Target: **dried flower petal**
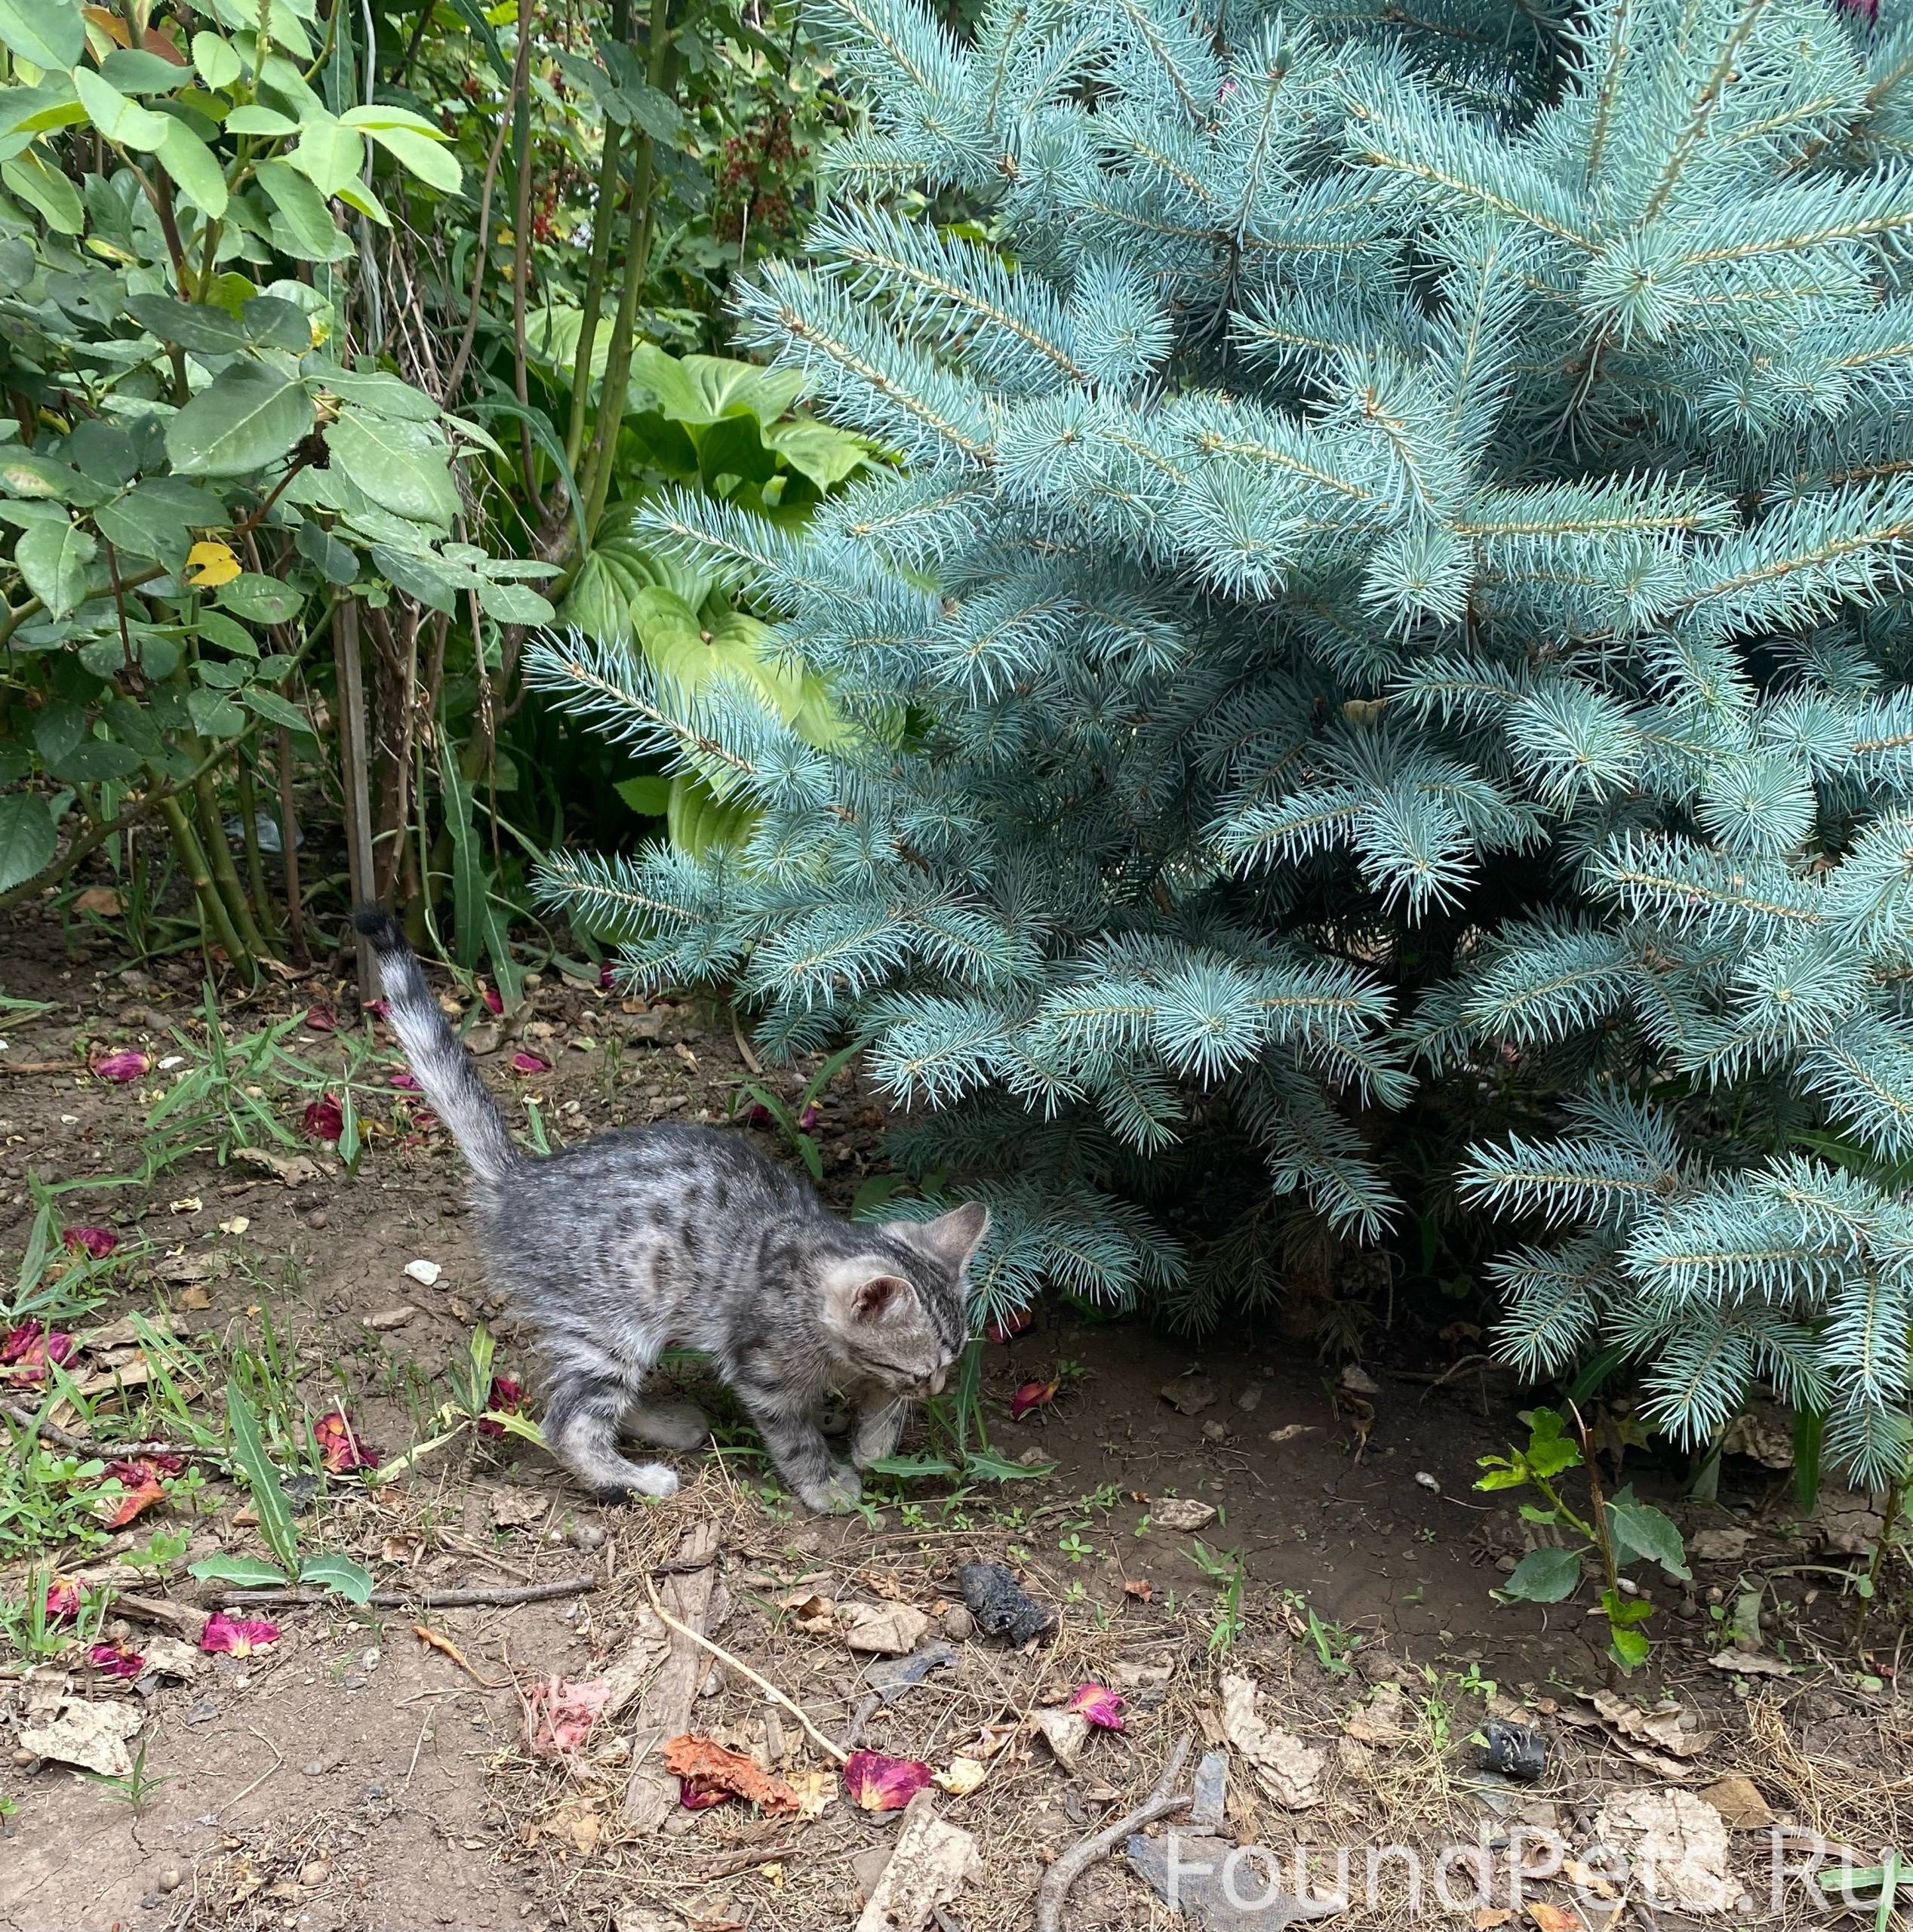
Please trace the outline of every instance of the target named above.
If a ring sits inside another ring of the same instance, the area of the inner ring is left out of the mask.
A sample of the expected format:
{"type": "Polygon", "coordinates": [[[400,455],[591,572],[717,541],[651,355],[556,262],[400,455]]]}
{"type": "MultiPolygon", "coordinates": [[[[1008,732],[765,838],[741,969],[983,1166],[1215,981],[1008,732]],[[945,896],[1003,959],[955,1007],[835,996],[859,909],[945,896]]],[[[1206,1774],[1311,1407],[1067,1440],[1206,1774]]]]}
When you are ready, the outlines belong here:
{"type": "Polygon", "coordinates": [[[607,991],[614,990],[616,985],[613,968],[610,961],[600,961],[598,971],[598,983],[601,989],[607,991]]]}
{"type": "Polygon", "coordinates": [[[748,1756],[732,1750],[706,1736],[685,1733],[667,1740],[664,1747],[666,1767],[681,1780],[680,1798],[687,1809],[701,1809],[727,1796],[737,1796],[772,1812],[796,1812],[801,1807],[797,1794],[783,1779],[767,1772],[748,1756]]]}
{"type": "Polygon", "coordinates": [[[49,1582],[45,1592],[44,1611],[45,1621],[49,1624],[70,1623],[77,1618],[82,1604],[79,1586],[73,1581],[56,1577],[49,1582]]]}
{"type": "Polygon", "coordinates": [[[122,1527],[166,1498],[162,1480],[168,1475],[177,1475],[183,1466],[183,1459],[175,1456],[158,1455],[117,1460],[109,1464],[105,1475],[120,1484],[122,1492],[104,1519],[109,1528],[122,1527]]]}
{"type": "Polygon", "coordinates": [[[140,1675],[145,1668],[145,1659],[123,1644],[104,1643],[91,1645],[88,1651],[89,1661],[103,1673],[116,1678],[131,1679],[140,1675]]]}
{"type": "Polygon", "coordinates": [[[1009,1406],[1012,1420],[1020,1420],[1032,1409],[1048,1404],[1054,1398],[1060,1385],[1057,1379],[1044,1381],[1032,1380],[1021,1385],[1013,1393],[1009,1406]]]}
{"type": "Polygon", "coordinates": [[[774,1123],[774,1117],[769,1109],[761,1103],[753,1103],[746,1114],[746,1124],[751,1127],[768,1127],[774,1123]]]}
{"type": "Polygon", "coordinates": [[[334,1474],[349,1474],[380,1466],[381,1457],[353,1427],[341,1410],[335,1409],[318,1417],[312,1425],[312,1436],[326,1469],[334,1474]]]}
{"type": "Polygon", "coordinates": [[[265,1620],[229,1617],[224,1611],[215,1611],[201,1634],[198,1647],[205,1652],[243,1657],[277,1641],[280,1635],[279,1626],[265,1620]]]}
{"type": "Polygon", "coordinates": [[[337,1023],[335,1012],[330,1004],[317,1003],[308,1008],[304,1015],[303,1023],[306,1029],[315,1033],[328,1034],[336,1033],[337,1023]]]}
{"type": "Polygon", "coordinates": [[[510,1064],[513,1070],[521,1074],[533,1074],[550,1070],[551,1063],[539,1054],[525,1049],[515,1051],[511,1057],[510,1064]]]}
{"type": "Polygon", "coordinates": [[[1091,1724],[1102,1729],[1119,1730],[1124,1727],[1121,1712],[1124,1700],[1105,1686],[1091,1681],[1080,1685],[1070,1698],[1067,1709],[1086,1718],[1091,1724]]]}
{"type": "Polygon", "coordinates": [[[393,1088],[407,1091],[421,1091],[420,1084],[414,1075],[408,1071],[401,1071],[389,1076],[388,1084],[393,1088]]]}
{"type": "Polygon", "coordinates": [[[53,1330],[47,1325],[29,1323],[14,1328],[0,1342],[0,1364],[12,1371],[8,1379],[17,1385],[28,1386],[46,1381],[51,1367],[66,1363],[75,1352],[76,1344],[72,1334],[53,1330]]]}
{"type": "Polygon", "coordinates": [[[149,1056],[139,1050],[128,1048],[97,1057],[89,1063],[94,1076],[124,1083],[143,1078],[151,1069],[152,1063],[149,1056]]]}
{"type": "Polygon", "coordinates": [[[502,1014],[503,1010],[502,998],[495,989],[487,987],[482,989],[482,998],[487,1009],[494,1015],[502,1014]]]}
{"type": "Polygon", "coordinates": [[[820,1111],[815,1103],[805,1105],[800,1115],[798,1124],[800,1130],[807,1132],[812,1131],[817,1125],[820,1117],[820,1111]]]}
{"type": "Polygon", "coordinates": [[[1005,1346],[1016,1337],[1026,1331],[1032,1325],[1034,1318],[1032,1309],[1025,1308],[987,1324],[984,1331],[987,1340],[1005,1346]]]}
{"type": "MultiPolygon", "coordinates": [[[[514,1377],[503,1374],[493,1377],[486,1400],[486,1409],[494,1414],[516,1414],[521,1410],[525,1392],[522,1384],[514,1377]]],[[[479,1434],[493,1437],[502,1437],[506,1433],[503,1423],[481,1418],[475,1426],[479,1434]]]]}
{"type": "Polygon", "coordinates": [[[309,1140],[321,1143],[337,1141],[344,1130],[344,1118],[341,1102],[329,1091],[321,1098],[309,1103],[303,1112],[302,1131],[309,1140]]]}
{"type": "Polygon", "coordinates": [[[104,1227],[89,1225],[72,1227],[63,1231],[63,1242],[70,1251],[84,1252],[93,1259],[101,1259],[112,1253],[120,1244],[120,1238],[115,1232],[104,1227]]]}
{"type": "Polygon", "coordinates": [[[526,1697],[531,1749],[540,1755],[554,1755],[574,1751],[583,1744],[592,1727],[610,1700],[611,1687],[606,1679],[574,1681],[553,1676],[534,1684],[526,1697]]]}
{"type": "Polygon", "coordinates": [[[932,1767],[922,1761],[894,1758],[866,1749],[852,1752],[842,1767],[844,1789],[860,1807],[874,1813],[900,1809],[916,1794],[933,1781],[932,1767]]]}
{"type": "Polygon", "coordinates": [[[388,1017],[389,1011],[389,1003],[383,998],[377,998],[363,1002],[361,1009],[364,1013],[377,1019],[383,1020],[388,1017]]]}

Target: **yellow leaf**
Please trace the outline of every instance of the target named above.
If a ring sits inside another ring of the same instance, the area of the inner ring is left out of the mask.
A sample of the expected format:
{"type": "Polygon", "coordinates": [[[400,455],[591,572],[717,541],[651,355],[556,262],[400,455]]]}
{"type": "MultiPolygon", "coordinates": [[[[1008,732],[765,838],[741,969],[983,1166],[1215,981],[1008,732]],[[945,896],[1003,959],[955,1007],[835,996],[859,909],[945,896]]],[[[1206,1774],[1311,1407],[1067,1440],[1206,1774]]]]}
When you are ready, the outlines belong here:
{"type": "Polygon", "coordinates": [[[186,581],[189,586],[197,589],[217,589],[240,575],[242,567],[235,552],[225,543],[216,540],[201,540],[193,544],[188,552],[186,581]]]}

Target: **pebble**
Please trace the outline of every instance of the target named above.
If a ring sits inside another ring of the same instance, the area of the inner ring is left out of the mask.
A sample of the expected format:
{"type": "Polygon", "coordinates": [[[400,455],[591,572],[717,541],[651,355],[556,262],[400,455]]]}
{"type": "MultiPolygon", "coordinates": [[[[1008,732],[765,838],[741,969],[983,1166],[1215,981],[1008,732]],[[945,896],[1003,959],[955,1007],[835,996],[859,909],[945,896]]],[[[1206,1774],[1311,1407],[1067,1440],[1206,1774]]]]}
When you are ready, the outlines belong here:
{"type": "Polygon", "coordinates": [[[307,1225],[314,1229],[322,1229],[328,1225],[329,1218],[326,1211],[321,1209],[315,1211],[309,1216],[307,1225]]]}
{"type": "Polygon", "coordinates": [[[369,1801],[383,1800],[386,1795],[386,1788],[382,1783],[374,1781],[367,1783],[364,1790],[364,1795],[369,1801]]]}
{"type": "Polygon", "coordinates": [[[163,1893],[171,1893],[177,1890],[183,1881],[183,1873],[177,1865],[169,1865],[161,1870],[156,1881],[158,1890],[163,1893]]]}
{"type": "Polygon", "coordinates": [[[325,1767],[322,1761],[315,1760],[306,1764],[301,1767],[302,1774],[308,1777],[316,1778],[324,1774],[325,1767]]]}
{"type": "Polygon", "coordinates": [[[349,1693],[359,1691],[367,1687],[368,1679],[364,1675],[355,1673],[345,1676],[343,1680],[343,1688],[349,1693]]]}
{"type": "Polygon", "coordinates": [[[36,1762],[35,1754],[29,1749],[17,1747],[13,1753],[13,1762],[17,1767],[24,1767],[36,1762]]]}
{"type": "Polygon", "coordinates": [[[303,1866],[298,1873],[298,1881],[302,1887],[313,1888],[322,1884],[330,1875],[331,1867],[328,1862],[322,1859],[312,1861],[303,1866]]]}
{"type": "Polygon", "coordinates": [[[595,1550],[606,1542],[607,1533],[601,1524],[588,1520],[577,1520],[568,1525],[565,1534],[572,1544],[580,1550],[595,1550]]]}
{"type": "Polygon", "coordinates": [[[966,1607],[957,1606],[946,1612],[942,1620],[942,1627],[944,1635],[952,1641],[960,1642],[967,1641],[973,1634],[975,1626],[974,1617],[966,1607]]]}
{"type": "Polygon", "coordinates": [[[1226,1425],[1219,1421],[1210,1421],[1203,1424],[1201,1432],[1205,1439],[1213,1443],[1221,1443],[1227,1438],[1228,1432],[1226,1425]]]}

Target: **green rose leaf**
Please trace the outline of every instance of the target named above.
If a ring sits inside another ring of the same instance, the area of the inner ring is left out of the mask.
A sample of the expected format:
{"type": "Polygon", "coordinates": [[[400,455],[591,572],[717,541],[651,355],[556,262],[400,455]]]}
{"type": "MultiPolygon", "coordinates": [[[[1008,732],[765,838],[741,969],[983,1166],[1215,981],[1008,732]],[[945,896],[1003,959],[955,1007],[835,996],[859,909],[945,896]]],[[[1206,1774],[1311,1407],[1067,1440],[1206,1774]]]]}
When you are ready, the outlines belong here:
{"type": "Polygon", "coordinates": [[[242,69],[238,52],[222,36],[208,29],[194,34],[191,45],[194,66],[207,86],[215,91],[223,90],[238,79],[242,69]]]}
{"type": "Polygon", "coordinates": [[[86,43],[80,9],[69,0],[0,0],[0,38],[11,51],[36,67],[48,70],[71,69],[81,60],[86,43]]]}
{"type": "Polygon", "coordinates": [[[204,737],[226,738],[237,736],[245,727],[245,715],[237,703],[216,691],[200,688],[187,693],[186,702],[194,727],[204,737]]]}
{"type": "Polygon", "coordinates": [[[332,458],[369,500],[397,516],[447,530],[463,506],[450,473],[447,450],[440,435],[417,425],[376,416],[355,406],[348,406],[325,432],[332,458]]]}
{"type": "Polygon", "coordinates": [[[91,122],[108,139],[137,150],[150,152],[160,149],[170,128],[177,125],[171,117],[142,107],[121,92],[95,70],[78,66],[72,70],[75,89],[91,122]]]}
{"type": "Polygon", "coordinates": [[[16,545],[15,559],[29,589],[42,601],[50,616],[64,617],[83,600],[86,592],[87,568],[97,552],[97,543],[91,534],[72,522],[39,521],[23,531],[16,545]]]}
{"type": "Polygon", "coordinates": [[[301,381],[249,359],[236,362],[221,372],[209,387],[192,398],[167,424],[165,444],[176,472],[190,475],[237,477],[252,474],[285,457],[312,427],[315,410],[301,381]]]}
{"type": "Polygon", "coordinates": [[[430,139],[408,128],[392,127],[368,129],[371,139],[383,148],[410,173],[429,186],[448,195],[458,192],[462,183],[462,171],[456,157],[430,139]]]}
{"type": "Polygon", "coordinates": [[[331,262],[347,259],[355,253],[352,244],[339,229],[320,191],[306,175],[282,161],[269,158],[256,164],[255,177],[274,206],[278,218],[274,226],[274,238],[297,258],[317,262],[331,262]]]}
{"type": "Polygon", "coordinates": [[[223,169],[211,149],[180,120],[170,115],[159,117],[166,122],[165,131],[157,146],[158,154],[183,196],[200,213],[214,220],[223,217],[229,205],[229,195],[223,169]]]}
{"type": "Polygon", "coordinates": [[[1550,1603],[1563,1601],[1575,1589],[1581,1579],[1581,1555],[1576,1552],[1556,1548],[1542,1548],[1527,1552],[1502,1586],[1504,1595],[1519,1601],[1550,1603]]]}
{"type": "Polygon", "coordinates": [[[57,825],[48,798],[29,794],[13,794],[0,798],[0,891],[6,891],[34,877],[51,862],[57,848],[57,825]]]}
{"type": "Polygon", "coordinates": [[[0,179],[17,197],[29,204],[56,232],[75,237],[85,231],[86,213],[78,191],[62,172],[48,165],[36,152],[30,149],[0,163],[0,179]]]}

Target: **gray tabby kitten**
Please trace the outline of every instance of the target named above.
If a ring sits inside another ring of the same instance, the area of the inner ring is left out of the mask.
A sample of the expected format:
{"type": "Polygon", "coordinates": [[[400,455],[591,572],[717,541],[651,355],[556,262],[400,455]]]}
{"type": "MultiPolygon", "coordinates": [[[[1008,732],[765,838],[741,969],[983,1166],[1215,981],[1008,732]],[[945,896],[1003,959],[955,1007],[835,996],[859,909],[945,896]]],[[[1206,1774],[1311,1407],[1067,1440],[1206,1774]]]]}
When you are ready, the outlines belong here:
{"type": "Polygon", "coordinates": [[[647,1402],[641,1385],[662,1351],[675,1346],[706,1351],[752,1417],[780,1475],[806,1507],[821,1512],[850,1509],[862,1494],[859,1470],[895,1450],[912,1398],[940,1392],[968,1336],[965,1268],[987,1228],[987,1210],[971,1202],[929,1222],[852,1226],[830,1214],[804,1183],[737,1135],[699,1127],[663,1126],[605,1134],[545,1159],[516,1147],[475,1064],[448,1026],[400,929],[382,910],[364,908],[354,922],[374,949],[392,1020],[411,1069],[471,1168],[480,1245],[491,1278],[535,1331],[547,1404],[542,1431],[555,1454],[601,1497],[672,1495],[678,1478],[662,1463],[631,1462],[620,1451],[622,1432],[678,1451],[697,1447],[708,1425],[694,1407],[647,1402]],[[848,1466],[833,1458],[816,1417],[830,1392],[850,1398],[857,1414],[848,1466]]]}

